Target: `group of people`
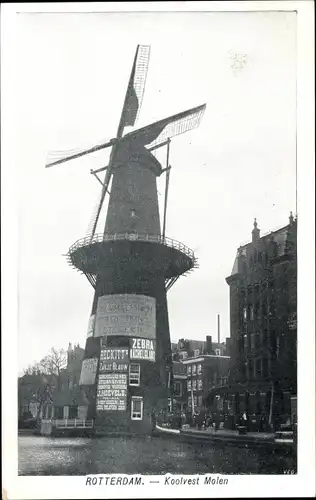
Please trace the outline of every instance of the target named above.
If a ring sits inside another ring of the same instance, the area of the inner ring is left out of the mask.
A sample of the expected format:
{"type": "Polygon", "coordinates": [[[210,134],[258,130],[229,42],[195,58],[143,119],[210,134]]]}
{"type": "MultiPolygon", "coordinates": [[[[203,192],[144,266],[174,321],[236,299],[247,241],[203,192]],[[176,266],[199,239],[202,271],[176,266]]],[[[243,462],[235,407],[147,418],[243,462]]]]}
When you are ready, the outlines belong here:
{"type": "MultiPolygon", "coordinates": [[[[192,412],[188,410],[185,412],[178,411],[171,413],[162,410],[152,418],[154,422],[161,425],[176,429],[181,429],[183,425],[186,425],[200,429],[206,429],[211,428],[216,431],[222,426],[227,429],[237,429],[240,427],[245,427],[247,431],[251,431],[264,432],[270,430],[271,426],[269,422],[268,415],[264,414],[258,415],[253,414],[249,415],[247,411],[242,412],[236,415],[231,413],[225,414],[219,411],[212,411],[209,409],[203,409],[192,414],[192,412]]],[[[273,422],[273,428],[278,428],[280,424],[276,417],[273,422]]]]}
{"type": "Polygon", "coordinates": [[[222,419],[220,413],[213,413],[213,414],[209,411],[204,411],[196,412],[193,414],[190,412],[183,412],[177,411],[177,412],[165,414],[164,412],[160,412],[156,417],[154,417],[155,422],[162,424],[171,428],[181,429],[183,425],[188,425],[191,427],[196,427],[199,429],[214,428],[215,430],[219,429],[220,425],[222,419]]]}

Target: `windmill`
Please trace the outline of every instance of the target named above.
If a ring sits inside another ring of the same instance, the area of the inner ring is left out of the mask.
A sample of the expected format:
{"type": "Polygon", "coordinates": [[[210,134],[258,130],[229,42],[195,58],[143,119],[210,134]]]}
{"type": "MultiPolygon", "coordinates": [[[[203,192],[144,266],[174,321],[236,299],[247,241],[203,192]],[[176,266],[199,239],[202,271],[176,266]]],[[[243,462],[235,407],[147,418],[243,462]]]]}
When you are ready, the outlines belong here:
{"type": "Polygon", "coordinates": [[[204,104],[168,117],[141,128],[124,134],[125,127],[133,127],[138,119],[143,97],[151,47],[138,45],[135,56],[116,135],[110,140],[86,149],[51,154],[46,167],[57,165],[106,148],[111,148],[108,166],[90,171],[102,186],[100,196],[88,235],[74,243],[68,251],[67,258],[70,265],[86,276],[95,290],[88,330],[85,353],[80,380],[89,401],[89,418],[96,418],[100,425],[113,426],[115,421],[107,416],[116,411],[115,426],[126,430],[130,425],[122,414],[131,408],[131,420],[147,421],[141,405],[152,409],[171,396],[170,392],[172,363],[166,293],[180,276],[184,275],[198,265],[194,252],[181,243],[165,236],[167,201],[170,173],[169,156],[171,139],[198,126],[206,106],[204,104]],[[122,388],[127,381],[123,372],[120,389],[125,396],[113,403],[106,400],[106,390],[107,370],[114,374],[118,364],[105,364],[110,346],[118,350],[130,347],[129,362],[128,374],[130,382],[137,379],[140,387],[137,397],[130,392],[127,384],[125,393],[122,388]],[[166,177],[162,232],[160,225],[156,180],[165,171],[166,177]],[[110,194],[104,230],[99,235],[96,231],[106,194],[110,194]],[[162,167],[152,152],[166,146],[166,167],[162,167]],[[138,372],[130,373],[132,367],[138,366],[138,372]],[[105,171],[104,178],[99,177],[105,171]]]}
{"type": "Polygon", "coordinates": [[[139,116],[143,98],[150,55],[150,46],[138,45],[136,51],[132,69],[117,130],[116,137],[107,142],[95,145],[89,149],[67,152],[51,152],[46,167],[50,167],[111,147],[111,152],[108,166],[90,171],[102,185],[101,195],[93,221],[90,237],[93,239],[104,201],[113,173],[118,150],[123,148],[130,149],[146,147],[150,151],[167,146],[166,180],[164,211],[163,236],[165,235],[165,228],[167,201],[170,171],[169,160],[169,155],[171,138],[189,131],[198,126],[203,115],[206,105],[202,105],[171,116],[129,133],[123,136],[125,127],[133,127],[139,116]],[[97,174],[105,170],[105,179],[102,182],[97,174]]]}

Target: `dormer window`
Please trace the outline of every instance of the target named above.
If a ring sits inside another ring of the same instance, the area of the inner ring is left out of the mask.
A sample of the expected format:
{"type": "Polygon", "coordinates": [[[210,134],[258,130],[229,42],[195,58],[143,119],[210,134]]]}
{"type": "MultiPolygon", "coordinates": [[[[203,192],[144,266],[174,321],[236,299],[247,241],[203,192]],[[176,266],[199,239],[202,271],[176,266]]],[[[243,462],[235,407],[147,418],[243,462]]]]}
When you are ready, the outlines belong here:
{"type": "Polygon", "coordinates": [[[198,357],[200,354],[200,349],[195,349],[194,352],[194,357],[198,357]]]}

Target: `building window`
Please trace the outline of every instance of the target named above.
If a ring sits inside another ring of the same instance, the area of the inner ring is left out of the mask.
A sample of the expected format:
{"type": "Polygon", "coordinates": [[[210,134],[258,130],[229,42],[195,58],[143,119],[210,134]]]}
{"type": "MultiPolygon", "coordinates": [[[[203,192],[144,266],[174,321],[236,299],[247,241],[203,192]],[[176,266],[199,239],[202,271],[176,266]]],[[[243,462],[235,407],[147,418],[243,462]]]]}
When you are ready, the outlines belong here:
{"type": "Polygon", "coordinates": [[[197,384],[196,386],[196,380],[193,380],[192,383],[192,387],[193,391],[196,391],[197,384]]]}
{"type": "Polygon", "coordinates": [[[248,337],[246,333],[243,337],[244,337],[244,348],[247,349],[248,345],[248,337]]]}
{"type": "Polygon", "coordinates": [[[203,382],[200,378],[198,381],[198,389],[199,391],[203,389],[203,382]]]}
{"type": "Polygon", "coordinates": [[[220,356],[220,349],[215,349],[215,355],[220,356]]]}
{"type": "Polygon", "coordinates": [[[129,385],[134,386],[139,386],[140,384],[140,365],[138,364],[133,363],[129,365],[129,385]]]}
{"type": "Polygon", "coordinates": [[[69,412],[68,417],[69,419],[73,419],[77,418],[78,414],[78,406],[76,405],[73,405],[69,406],[69,412]]]}
{"type": "Polygon", "coordinates": [[[189,354],[185,351],[184,351],[180,353],[181,358],[183,359],[187,359],[188,355],[189,354]]]}
{"type": "Polygon", "coordinates": [[[197,396],[194,396],[194,404],[196,408],[197,405],[197,396]]]}
{"type": "Polygon", "coordinates": [[[175,381],[174,384],[174,395],[180,397],[182,394],[182,386],[181,382],[177,381],[175,381]]]}
{"type": "Polygon", "coordinates": [[[171,398],[168,398],[168,412],[171,413],[172,411],[172,402],[171,398]]]}
{"type": "Polygon", "coordinates": [[[196,365],[193,365],[192,368],[192,375],[195,375],[196,373],[196,365]]]}
{"type": "Polygon", "coordinates": [[[143,416],[143,398],[141,397],[132,397],[131,400],[131,419],[134,420],[142,420],[143,416]]]}
{"type": "Polygon", "coordinates": [[[191,365],[188,365],[187,368],[187,375],[191,375],[191,365]]]}
{"type": "Polygon", "coordinates": [[[190,391],[191,391],[191,380],[188,380],[187,383],[187,390],[190,391]]]}
{"type": "Polygon", "coordinates": [[[259,319],[260,317],[260,305],[258,301],[255,305],[254,314],[254,318],[259,319]]]}
{"type": "Polygon", "coordinates": [[[243,317],[246,322],[247,319],[247,308],[245,307],[243,307],[243,317]]]}
{"type": "Polygon", "coordinates": [[[199,349],[195,349],[194,352],[194,357],[198,357],[200,354],[200,350],[199,349]]]}
{"type": "Polygon", "coordinates": [[[202,371],[202,366],[203,365],[199,364],[197,366],[197,374],[200,375],[201,375],[202,371]]]}
{"type": "Polygon", "coordinates": [[[203,398],[204,397],[200,396],[198,398],[198,404],[201,408],[203,402],[203,398]]]}
{"type": "Polygon", "coordinates": [[[58,406],[54,408],[54,415],[56,419],[63,419],[63,408],[62,406],[58,406]]]}
{"type": "Polygon", "coordinates": [[[252,304],[250,307],[250,314],[249,312],[250,320],[253,321],[254,319],[254,308],[252,304]]]}

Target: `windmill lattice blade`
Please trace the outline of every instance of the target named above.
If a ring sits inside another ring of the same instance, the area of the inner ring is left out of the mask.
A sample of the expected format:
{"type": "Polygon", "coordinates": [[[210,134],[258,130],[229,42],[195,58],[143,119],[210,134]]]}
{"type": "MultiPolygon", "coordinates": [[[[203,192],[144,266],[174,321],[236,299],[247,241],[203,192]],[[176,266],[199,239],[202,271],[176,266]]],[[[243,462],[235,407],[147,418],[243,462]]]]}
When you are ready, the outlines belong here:
{"type": "Polygon", "coordinates": [[[169,117],[132,132],[124,136],[123,140],[136,141],[138,145],[142,144],[151,147],[159,144],[170,138],[184,133],[194,128],[198,127],[206,107],[206,103],[202,105],[169,117]]]}
{"type": "Polygon", "coordinates": [[[47,162],[45,167],[49,167],[80,157],[100,150],[114,145],[116,139],[113,139],[108,142],[104,142],[100,144],[94,146],[88,149],[82,149],[62,151],[54,151],[48,153],[47,162]]]}
{"type": "Polygon", "coordinates": [[[134,126],[138,118],[141,108],[149,62],[150,50],[150,46],[138,45],[130,78],[127,91],[122,114],[122,122],[123,126],[134,126]]]}

